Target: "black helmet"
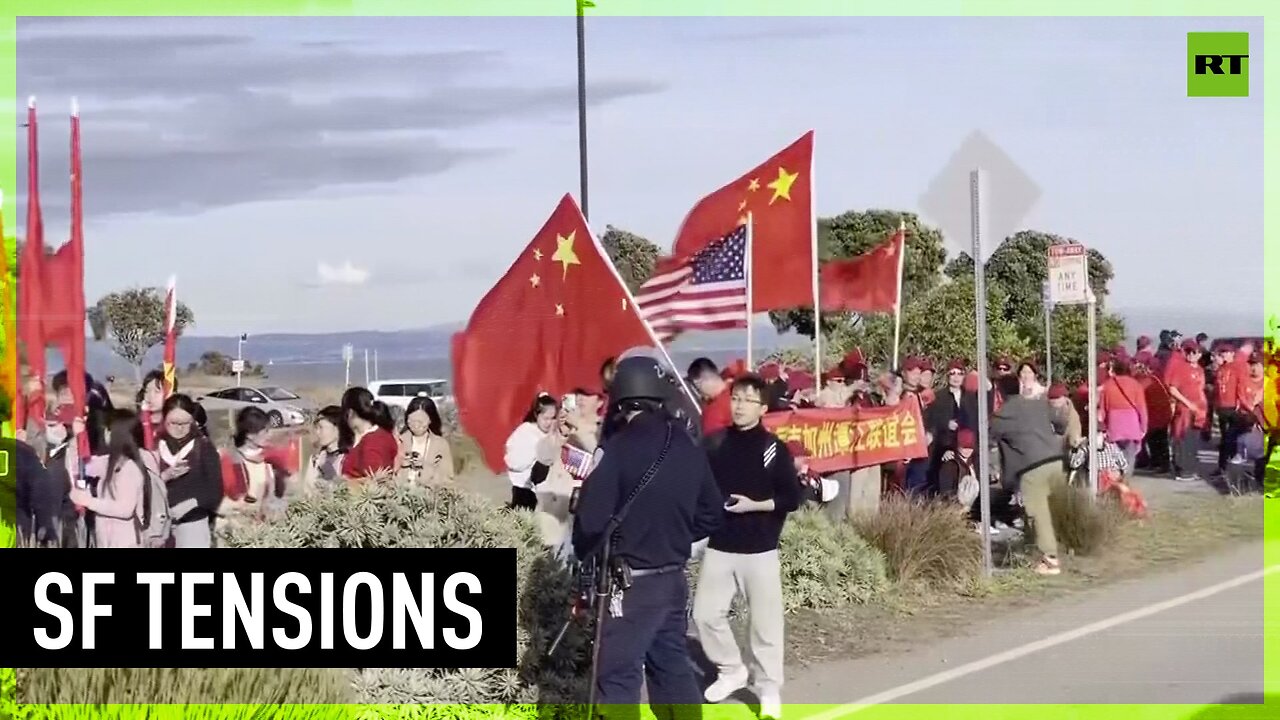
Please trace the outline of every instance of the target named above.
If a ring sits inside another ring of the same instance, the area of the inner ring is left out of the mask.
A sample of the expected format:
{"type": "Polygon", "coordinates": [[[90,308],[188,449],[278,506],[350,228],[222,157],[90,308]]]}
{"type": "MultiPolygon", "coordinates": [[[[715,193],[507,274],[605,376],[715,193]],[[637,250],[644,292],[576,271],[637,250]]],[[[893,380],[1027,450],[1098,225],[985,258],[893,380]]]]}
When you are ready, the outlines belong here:
{"type": "Polygon", "coordinates": [[[661,402],[669,396],[671,385],[671,376],[656,358],[641,356],[623,358],[618,362],[614,376],[608,391],[611,404],[627,400],[646,399],[661,402]]]}

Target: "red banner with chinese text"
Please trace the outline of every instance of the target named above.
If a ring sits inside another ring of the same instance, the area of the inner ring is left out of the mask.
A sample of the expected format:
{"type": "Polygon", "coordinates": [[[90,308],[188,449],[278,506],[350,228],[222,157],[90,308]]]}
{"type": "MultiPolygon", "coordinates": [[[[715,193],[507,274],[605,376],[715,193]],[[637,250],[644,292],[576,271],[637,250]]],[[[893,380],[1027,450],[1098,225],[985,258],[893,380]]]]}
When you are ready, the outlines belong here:
{"type": "Polygon", "coordinates": [[[810,469],[819,473],[835,472],[924,457],[929,454],[920,411],[915,403],[892,407],[862,408],[850,407],[800,410],[767,414],[764,419],[764,425],[784,442],[795,440],[802,442],[811,455],[810,469]]]}

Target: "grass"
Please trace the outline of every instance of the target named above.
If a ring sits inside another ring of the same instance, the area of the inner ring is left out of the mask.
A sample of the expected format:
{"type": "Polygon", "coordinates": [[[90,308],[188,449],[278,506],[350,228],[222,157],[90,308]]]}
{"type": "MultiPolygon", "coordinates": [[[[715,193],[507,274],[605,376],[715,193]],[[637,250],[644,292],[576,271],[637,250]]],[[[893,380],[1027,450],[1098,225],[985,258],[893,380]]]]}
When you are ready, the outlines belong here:
{"type": "Polygon", "coordinates": [[[860,516],[853,522],[858,534],[883,553],[887,561],[890,576],[900,584],[959,585],[969,583],[980,574],[982,567],[982,548],[980,540],[970,529],[964,510],[954,502],[912,499],[901,495],[890,495],[883,500],[877,513],[860,516]]]}

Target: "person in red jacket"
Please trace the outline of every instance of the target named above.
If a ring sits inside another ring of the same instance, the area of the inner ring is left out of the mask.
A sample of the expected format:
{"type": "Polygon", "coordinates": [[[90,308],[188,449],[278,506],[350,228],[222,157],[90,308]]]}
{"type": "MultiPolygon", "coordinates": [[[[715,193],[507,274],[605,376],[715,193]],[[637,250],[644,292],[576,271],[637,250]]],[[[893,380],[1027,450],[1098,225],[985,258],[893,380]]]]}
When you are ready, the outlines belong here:
{"type": "Polygon", "coordinates": [[[1141,456],[1138,461],[1138,467],[1144,467],[1158,474],[1166,474],[1170,472],[1170,456],[1169,431],[1173,416],[1173,401],[1165,384],[1153,370],[1156,363],[1154,354],[1144,350],[1135,357],[1134,366],[1134,376],[1142,387],[1148,414],[1147,434],[1144,440],[1145,462],[1141,456]]]}
{"type": "Polygon", "coordinates": [[[1184,482],[1194,482],[1200,480],[1197,455],[1201,432],[1207,427],[1208,415],[1208,404],[1205,391],[1204,370],[1200,363],[1202,352],[1200,345],[1194,340],[1185,340],[1180,347],[1180,356],[1172,356],[1166,367],[1164,381],[1175,404],[1171,433],[1173,442],[1173,458],[1175,479],[1184,482]]]}
{"type": "Polygon", "coordinates": [[[1241,376],[1241,369],[1236,360],[1236,348],[1228,342],[1222,342],[1216,347],[1217,365],[1213,380],[1213,401],[1214,415],[1217,419],[1220,435],[1217,474],[1221,475],[1225,473],[1229,462],[1235,450],[1241,424],[1237,409],[1241,376]]]}
{"type": "Polygon", "coordinates": [[[350,482],[361,482],[374,473],[394,471],[399,447],[393,431],[394,421],[386,405],[380,401],[376,401],[368,389],[354,386],[344,393],[340,405],[347,423],[354,435],[354,445],[342,461],[342,474],[350,482]]]}
{"type": "Polygon", "coordinates": [[[702,415],[703,437],[707,437],[732,425],[732,418],[729,397],[729,384],[720,372],[714,362],[707,358],[703,357],[694,360],[688,368],[687,376],[691,384],[704,401],[702,415]]]}

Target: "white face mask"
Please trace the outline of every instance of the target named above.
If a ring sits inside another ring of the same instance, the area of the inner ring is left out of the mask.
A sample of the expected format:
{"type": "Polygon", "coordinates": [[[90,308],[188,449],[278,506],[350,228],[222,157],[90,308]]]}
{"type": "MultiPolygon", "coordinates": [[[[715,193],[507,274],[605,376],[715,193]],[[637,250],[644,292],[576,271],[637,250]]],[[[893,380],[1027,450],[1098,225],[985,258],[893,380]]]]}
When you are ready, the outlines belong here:
{"type": "Polygon", "coordinates": [[[66,427],[60,423],[46,425],[45,438],[48,443],[55,446],[64,442],[67,438],[68,433],[66,427]]]}

